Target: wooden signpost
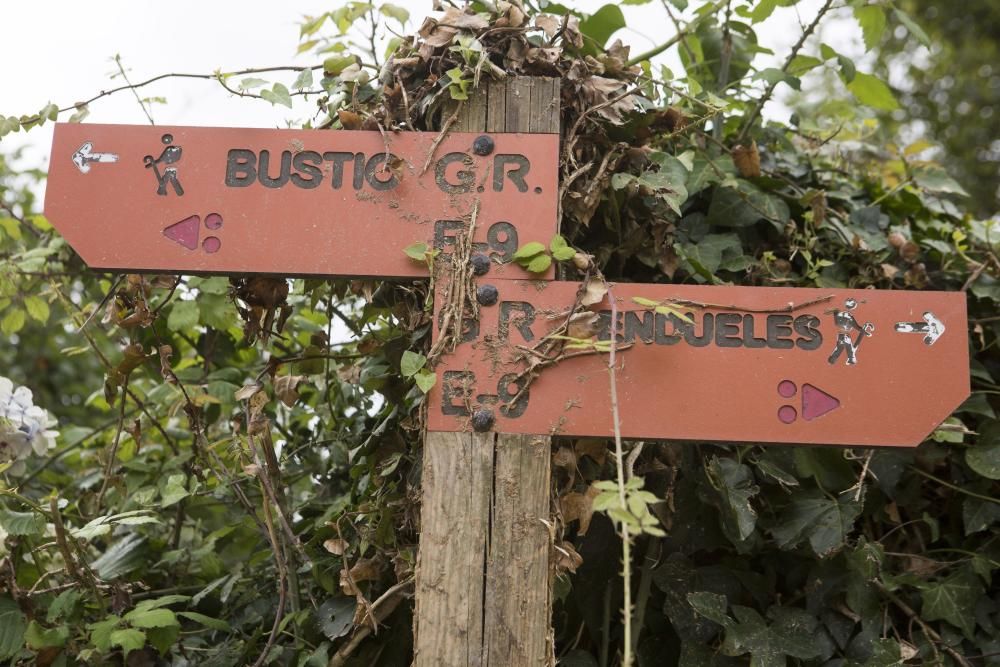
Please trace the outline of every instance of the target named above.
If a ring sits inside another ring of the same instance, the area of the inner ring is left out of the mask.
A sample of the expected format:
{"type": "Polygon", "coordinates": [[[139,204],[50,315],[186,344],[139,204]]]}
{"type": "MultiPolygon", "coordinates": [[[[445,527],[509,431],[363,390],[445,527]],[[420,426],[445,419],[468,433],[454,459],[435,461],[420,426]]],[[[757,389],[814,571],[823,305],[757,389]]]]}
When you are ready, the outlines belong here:
{"type": "Polygon", "coordinates": [[[475,223],[472,250],[492,260],[477,270],[479,287],[492,286],[453,352],[443,355],[430,399],[422,478],[421,542],[416,579],[415,666],[542,665],[550,654],[549,536],[550,435],[611,435],[606,349],[616,344],[621,427],[625,437],[875,446],[916,446],[970,394],[964,293],[621,284],[588,309],[576,309],[580,284],[552,281],[552,271],[527,281],[525,271],[507,263],[521,243],[550,240],[556,228],[559,119],[559,80],[522,78],[491,84],[461,109],[444,139],[437,134],[78,125],[56,126],[46,204],[48,218],[92,268],[125,271],[425,278],[428,269],[403,255],[402,247],[421,240],[437,248],[446,262],[471,222],[475,223]]]}

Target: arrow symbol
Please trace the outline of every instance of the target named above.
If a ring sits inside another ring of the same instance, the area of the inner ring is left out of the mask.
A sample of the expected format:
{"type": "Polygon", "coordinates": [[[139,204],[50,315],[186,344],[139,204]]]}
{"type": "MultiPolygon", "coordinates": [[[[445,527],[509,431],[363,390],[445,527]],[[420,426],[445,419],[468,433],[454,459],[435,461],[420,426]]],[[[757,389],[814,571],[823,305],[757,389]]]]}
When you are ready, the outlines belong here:
{"type": "Polygon", "coordinates": [[[902,333],[909,333],[924,334],[923,342],[929,346],[934,344],[943,334],[945,330],[945,325],[929,311],[923,314],[923,322],[900,322],[895,324],[895,331],[902,333]]]}
{"type": "Polygon", "coordinates": [[[74,163],[82,173],[86,174],[90,171],[92,162],[105,163],[113,163],[118,161],[119,155],[112,153],[107,153],[93,152],[93,143],[89,141],[81,145],[79,149],[73,153],[72,158],[74,163]]]}

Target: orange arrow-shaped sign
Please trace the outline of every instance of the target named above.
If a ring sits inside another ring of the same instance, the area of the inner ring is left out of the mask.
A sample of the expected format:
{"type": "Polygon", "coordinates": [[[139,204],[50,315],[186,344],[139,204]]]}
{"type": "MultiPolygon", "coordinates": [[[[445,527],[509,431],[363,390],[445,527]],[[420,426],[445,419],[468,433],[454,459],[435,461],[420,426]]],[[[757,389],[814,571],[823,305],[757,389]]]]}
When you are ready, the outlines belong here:
{"type": "Polygon", "coordinates": [[[92,269],[193,273],[267,273],[285,275],[427,277],[427,265],[404,254],[403,248],[421,242],[449,254],[461,231],[474,221],[473,251],[493,257],[498,271],[525,278],[529,275],[513,264],[498,266],[527,241],[549,241],[556,226],[558,134],[483,134],[403,132],[399,133],[73,124],[56,125],[45,205],[46,216],[92,269]]]}
{"type": "MultiPolygon", "coordinates": [[[[509,433],[608,436],[613,433],[608,352],[614,330],[617,344],[615,376],[624,438],[889,446],[917,446],[969,396],[966,306],[964,293],[621,284],[611,288],[616,301],[614,324],[609,298],[591,308],[591,316],[574,316],[572,326],[563,330],[580,286],[575,283],[483,279],[500,293],[495,305],[481,305],[478,325],[469,327],[462,343],[437,366],[438,381],[431,393],[429,430],[457,431],[477,428],[509,433]],[[896,323],[921,320],[912,331],[936,336],[932,344],[896,323]],[[553,331],[559,335],[557,347],[544,342],[553,331]]],[[[447,295],[439,294],[435,304],[440,308],[447,295]]]]}

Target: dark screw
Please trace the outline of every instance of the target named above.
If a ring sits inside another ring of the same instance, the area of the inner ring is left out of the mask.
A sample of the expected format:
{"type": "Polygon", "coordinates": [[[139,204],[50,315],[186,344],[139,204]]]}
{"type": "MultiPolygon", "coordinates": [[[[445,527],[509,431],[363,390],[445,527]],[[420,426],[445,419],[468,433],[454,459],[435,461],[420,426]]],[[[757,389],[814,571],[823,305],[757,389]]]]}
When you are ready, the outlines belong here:
{"type": "Polygon", "coordinates": [[[491,284],[480,285],[477,289],[476,296],[478,304],[485,306],[491,306],[497,303],[499,295],[497,288],[491,284]]]}
{"type": "Polygon", "coordinates": [[[473,143],[473,152],[477,155],[486,156],[494,152],[495,144],[492,138],[485,135],[483,135],[476,138],[473,143]]]}
{"type": "Polygon", "coordinates": [[[491,262],[488,256],[482,253],[479,253],[472,255],[471,260],[473,271],[476,276],[482,276],[489,272],[491,266],[491,262]]]}
{"type": "Polygon", "coordinates": [[[493,427],[495,420],[493,413],[487,409],[480,409],[473,413],[472,418],[472,423],[473,429],[477,432],[484,432],[488,431],[493,427]]]}

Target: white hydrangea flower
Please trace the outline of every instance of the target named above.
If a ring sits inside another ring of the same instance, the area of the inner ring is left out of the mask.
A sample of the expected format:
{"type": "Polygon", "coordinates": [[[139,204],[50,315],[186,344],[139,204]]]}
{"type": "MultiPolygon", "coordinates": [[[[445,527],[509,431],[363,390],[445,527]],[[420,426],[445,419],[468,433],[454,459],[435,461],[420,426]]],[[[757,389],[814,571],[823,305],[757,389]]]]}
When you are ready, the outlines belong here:
{"type": "Polygon", "coordinates": [[[16,464],[8,470],[13,474],[17,474],[17,470],[23,468],[23,460],[33,452],[40,456],[45,454],[55,443],[57,431],[50,429],[57,423],[45,410],[33,404],[33,396],[31,390],[23,386],[15,387],[12,381],[5,377],[0,377],[0,463],[12,462],[16,464]]]}

